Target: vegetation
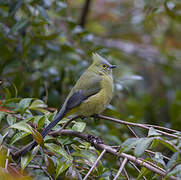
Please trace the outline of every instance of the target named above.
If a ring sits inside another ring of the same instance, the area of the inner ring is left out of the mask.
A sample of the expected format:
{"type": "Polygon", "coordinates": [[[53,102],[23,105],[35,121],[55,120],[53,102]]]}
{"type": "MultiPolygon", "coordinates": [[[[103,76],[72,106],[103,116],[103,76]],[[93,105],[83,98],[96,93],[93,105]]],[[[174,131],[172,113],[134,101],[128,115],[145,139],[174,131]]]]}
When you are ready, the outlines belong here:
{"type": "Polygon", "coordinates": [[[162,179],[181,179],[181,81],[180,75],[181,69],[181,2],[177,0],[124,0],[120,1],[114,0],[81,0],[77,1],[69,0],[13,0],[0,1],[0,130],[0,178],[5,179],[34,179],[82,179],[87,175],[86,179],[162,179]],[[92,52],[96,52],[118,66],[114,73],[115,91],[112,101],[104,113],[97,118],[89,118],[63,119],[43,141],[40,131],[53,119],[68,93],[79,77],[91,62],[92,52]],[[26,145],[34,139],[38,142],[39,146],[27,155],[21,157],[16,154],[26,145]],[[98,143],[99,138],[94,142],[97,136],[103,140],[102,144],[98,143]]]}

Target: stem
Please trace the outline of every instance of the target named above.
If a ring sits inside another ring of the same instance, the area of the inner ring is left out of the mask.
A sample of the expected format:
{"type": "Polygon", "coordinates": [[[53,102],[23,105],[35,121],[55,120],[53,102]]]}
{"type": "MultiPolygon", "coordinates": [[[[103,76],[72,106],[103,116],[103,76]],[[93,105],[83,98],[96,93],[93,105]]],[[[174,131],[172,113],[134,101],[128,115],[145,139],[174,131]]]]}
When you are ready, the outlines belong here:
{"type": "Polygon", "coordinates": [[[96,161],[95,161],[93,165],[87,174],[84,178],[83,180],[86,180],[90,174],[96,166],[99,161],[103,156],[105,154],[106,150],[104,149],[99,156],[96,161]]]}
{"type": "Polygon", "coordinates": [[[113,180],[116,180],[120,175],[122,171],[128,160],[126,157],[125,157],[116,175],[113,180]]]}

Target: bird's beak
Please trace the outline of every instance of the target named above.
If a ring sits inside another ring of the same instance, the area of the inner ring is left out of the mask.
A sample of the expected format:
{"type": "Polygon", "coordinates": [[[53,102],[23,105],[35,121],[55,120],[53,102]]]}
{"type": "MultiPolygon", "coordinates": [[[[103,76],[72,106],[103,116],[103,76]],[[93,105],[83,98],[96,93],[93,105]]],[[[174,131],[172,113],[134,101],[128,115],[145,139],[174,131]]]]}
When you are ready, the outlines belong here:
{"type": "Polygon", "coordinates": [[[116,65],[111,65],[110,68],[112,69],[116,68],[116,65]]]}

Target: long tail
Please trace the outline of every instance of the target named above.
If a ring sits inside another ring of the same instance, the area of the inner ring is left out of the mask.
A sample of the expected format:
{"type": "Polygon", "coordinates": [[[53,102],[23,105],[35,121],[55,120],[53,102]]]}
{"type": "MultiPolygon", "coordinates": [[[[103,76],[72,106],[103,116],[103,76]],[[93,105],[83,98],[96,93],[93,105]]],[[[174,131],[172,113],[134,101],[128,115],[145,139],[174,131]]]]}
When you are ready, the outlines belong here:
{"type": "MultiPolygon", "coordinates": [[[[66,109],[62,108],[60,111],[49,125],[42,131],[41,135],[44,137],[48,134],[53,127],[64,117],[67,111],[66,109]]],[[[38,142],[34,141],[32,142],[22,150],[24,151],[17,155],[24,155],[29,151],[33,149],[37,144],[37,143],[38,142]]]]}

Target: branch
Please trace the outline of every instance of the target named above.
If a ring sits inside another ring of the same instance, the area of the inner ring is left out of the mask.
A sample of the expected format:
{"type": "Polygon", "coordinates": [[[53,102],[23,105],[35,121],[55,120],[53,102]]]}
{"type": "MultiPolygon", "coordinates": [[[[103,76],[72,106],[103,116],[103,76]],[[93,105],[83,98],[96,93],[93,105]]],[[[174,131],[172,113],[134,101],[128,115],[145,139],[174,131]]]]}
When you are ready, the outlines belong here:
{"type": "MultiPolygon", "coordinates": [[[[139,174],[141,172],[133,162],[129,161],[129,162],[138,172],[139,174]]],[[[144,178],[142,179],[147,180],[145,176],[142,177],[144,178]]]]}
{"type": "Polygon", "coordinates": [[[9,159],[8,160],[10,153],[10,149],[8,149],[7,152],[7,158],[5,162],[5,170],[8,171],[8,167],[9,159]]]}
{"type": "Polygon", "coordinates": [[[83,6],[80,18],[79,26],[80,25],[83,29],[86,23],[87,16],[89,11],[90,5],[91,0],[86,0],[83,6]]]}
{"type": "MultiPolygon", "coordinates": [[[[134,126],[142,128],[149,130],[151,126],[152,127],[153,127],[166,130],[169,131],[176,132],[180,132],[178,131],[167,128],[159,126],[153,125],[144,124],[136,123],[129,122],[125,121],[110,117],[101,115],[97,115],[98,118],[106,120],[112,121],[117,123],[126,125],[131,131],[133,133],[134,133],[130,126],[134,126]]],[[[17,157],[21,155],[23,151],[27,149],[26,148],[30,146],[31,143],[34,143],[32,142],[29,143],[29,144],[23,147],[23,148],[18,151],[14,153],[12,153],[14,157],[17,157]]],[[[75,116],[73,117],[64,124],[60,130],[57,130],[57,132],[58,132],[64,129],[74,120],[82,116],[75,116]]],[[[158,132],[162,134],[173,138],[177,138],[181,139],[181,137],[178,136],[170,133],[165,132],[160,130],[155,130],[158,132]]],[[[54,132],[50,132],[49,135],[53,135],[56,131],[52,131],[54,132]]],[[[180,151],[181,150],[177,151],[180,152],[180,151]]],[[[178,149],[177,147],[176,149],[178,149]]]]}
{"type": "MultiPolygon", "coordinates": [[[[146,124],[134,123],[125,121],[110,117],[101,115],[96,116],[101,119],[112,121],[120,124],[129,125],[138,127],[143,128],[148,130],[151,128],[148,126],[151,126],[146,124]]],[[[181,139],[181,137],[178,136],[170,133],[164,132],[166,131],[156,130],[157,132],[162,134],[173,138],[177,138],[181,139]]]]}
{"type": "Polygon", "coordinates": [[[126,164],[128,160],[129,159],[125,158],[124,159],[116,175],[113,180],[115,180],[119,177],[121,173],[124,168],[124,167],[126,164]]]}
{"type": "Polygon", "coordinates": [[[96,166],[99,161],[103,156],[105,154],[106,150],[104,149],[101,153],[97,159],[94,163],[90,170],[89,171],[86,175],[83,180],[86,180],[90,174],[96,166]]]}
{"type": "MultiPolygon", "coordinates": [[[[117,156],[118,157],[126,158],[130,161],[134,163],[144,167],[155,173],[159,174],[161,176],[165,176],[166,172],[161,168],[154,164],[154,166],[148,162],[143,159],[143,160],[140,158],[136,158],[136,157],[122,152],[122,153],[117,152],[117,150],[109,146],[104,144],[100,144],[94,143],[94,145],[96,149],[100,149],[104,150],[109,153],[117,156]]],[[[55,136],[64,135],[75,136],[80,138],[90,143],[89,140],[88,135],[84,133],[79,132],[71,130],[58,130],[60,131],[55,131],[51,132],[51,135],[55,136]]],[[[172,176],[170,176],[170,179],[172,180],[176,180],[176,177],[172,176]]]]}
{"type": "MultiPolygon", "coordinates": [[[[31,142],[19,150],[15,152],[16,153],[11,152],[13,156],[14,158],[15,156],[15,158],[20,156],[29,146],[32,146],[30,145],[34,143],[34,141],[33,141],[31,142]]],[[[59,131],[63,130],[64,129],[74,120],[82,116],[75,116],[73,117],[66,122],[61,128],[59,131]]],[[[49,134],[51,134],[50,132],[49,134]]]]}
{"type": "Polygon", "coordinates": [[[47,170],[46,169],[48,168],[45,168],[42,166],[38,164],[38,161],[37,163],[34,159],[34,161],[40,168],[49,178],[50,180],[54,180],[53,179],[47,170]]]}

